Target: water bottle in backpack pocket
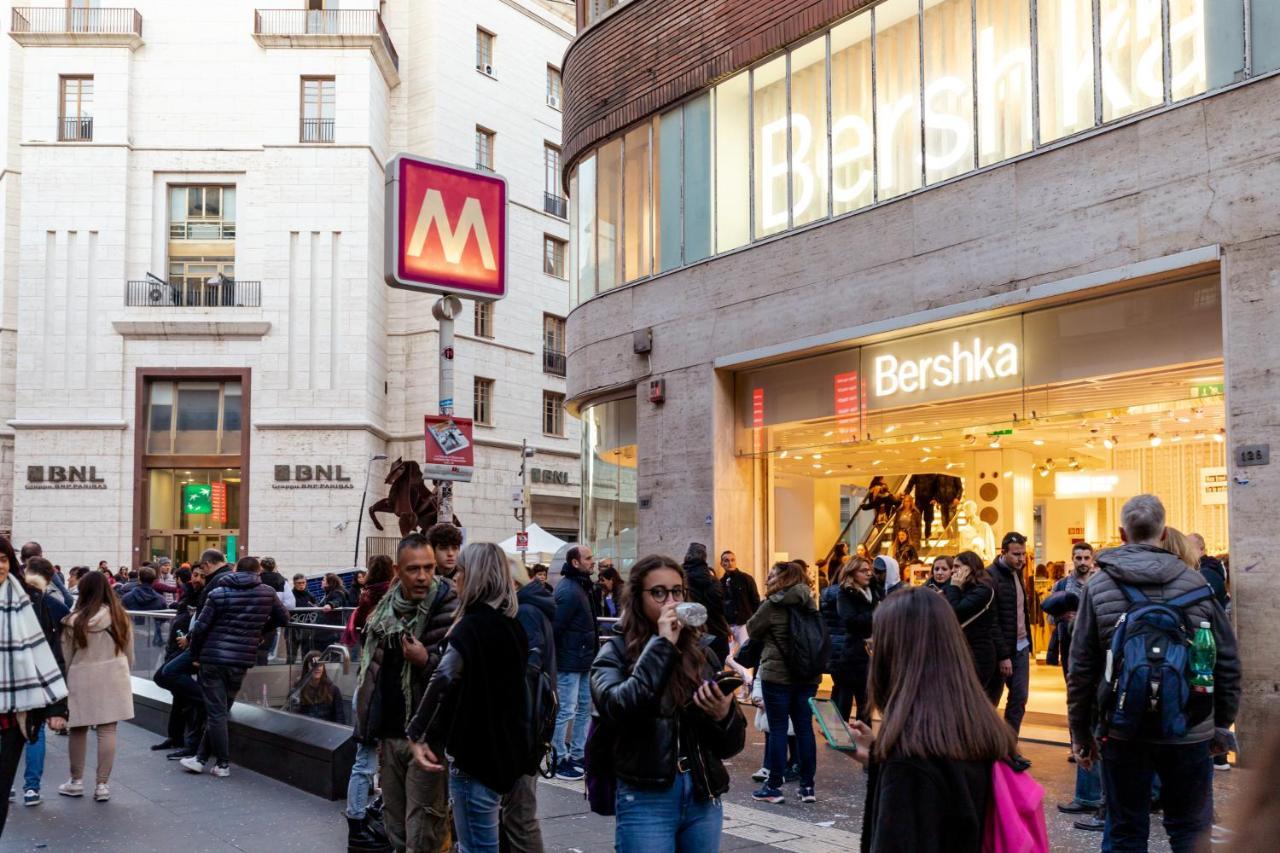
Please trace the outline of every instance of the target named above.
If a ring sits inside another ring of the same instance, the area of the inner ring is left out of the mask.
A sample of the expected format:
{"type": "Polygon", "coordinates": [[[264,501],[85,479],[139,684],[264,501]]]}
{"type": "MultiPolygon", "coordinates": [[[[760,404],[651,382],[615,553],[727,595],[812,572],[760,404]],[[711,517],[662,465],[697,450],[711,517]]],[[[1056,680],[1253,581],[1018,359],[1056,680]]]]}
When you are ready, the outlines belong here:
{"type": "Polygon", "coordinates": [[[1213,698],[1211,694],[1193,691],[1192,645],[1194,636],[1185,609],[1213,596],[1207,585],[1164,602],[1151,601],[1136,587],[1117,583],[1130,604],[1117,622],[1106,657],[1106,668],[1099,696],[1105,733],[1124,739],[1172,740],[1183,737],[1189,729],[1213,714],[1213,698]]]}

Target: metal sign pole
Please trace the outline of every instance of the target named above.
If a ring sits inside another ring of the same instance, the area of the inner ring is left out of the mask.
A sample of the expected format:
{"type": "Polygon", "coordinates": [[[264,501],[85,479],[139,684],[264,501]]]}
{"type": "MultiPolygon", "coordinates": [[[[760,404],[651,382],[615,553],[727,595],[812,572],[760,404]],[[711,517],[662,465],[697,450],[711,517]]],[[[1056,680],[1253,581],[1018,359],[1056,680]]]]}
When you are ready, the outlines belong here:
{"type": "MultiPolygon", "coordinates": [[[[462,309],[461,302],[456,296],[443,296],[433,305],[432,313],[439,323],[440,344],[438,362],[439,415],[452,416],[454,412],[454,321],[462,309]]],[[[454,515],[452,505],[452,480],[438,481],[438,521],[451,523],[454,515]]]]}

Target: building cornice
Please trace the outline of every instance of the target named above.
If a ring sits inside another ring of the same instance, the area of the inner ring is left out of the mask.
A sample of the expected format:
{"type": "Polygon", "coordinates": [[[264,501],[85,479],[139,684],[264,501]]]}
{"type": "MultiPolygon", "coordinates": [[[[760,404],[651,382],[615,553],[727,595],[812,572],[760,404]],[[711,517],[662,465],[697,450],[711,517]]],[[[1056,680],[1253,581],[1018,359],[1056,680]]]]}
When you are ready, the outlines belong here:
{"type": "MultiPolygon", "coordinates": [[[[254,424],[255,428],[261,430],[284,431],[293,430],[304,431],[365,431],[384,441],[396,442],[424,440],[424,434],[420,432],[400,434],[390,432],[383,427],[370,421],[328,422],[313,421],[261,421],[254,424]]],[[[517,442],[479,437],[474,437],[474,444],[478,446],[519,451],[523,445],[517,442]]],[[[555,447],[530,444],[537,454],[542,455],[576,459],[580,457],[580,452],[555,447]]]]}
{"type": "Polygon", "coordinates": [[[11,419],[6,423],[15,430],[123,430],[127,428],[127,424],[124,420],[114,419],[93,419],[77,421],[55,419],[43,420],[11,419]]]}

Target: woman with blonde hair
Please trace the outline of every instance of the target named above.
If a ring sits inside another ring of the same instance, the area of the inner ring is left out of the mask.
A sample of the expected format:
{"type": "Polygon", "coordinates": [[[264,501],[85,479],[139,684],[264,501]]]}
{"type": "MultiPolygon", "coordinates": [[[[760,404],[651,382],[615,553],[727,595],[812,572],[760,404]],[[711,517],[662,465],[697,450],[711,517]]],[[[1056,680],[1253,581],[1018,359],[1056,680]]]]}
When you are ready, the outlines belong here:
{"type": "Polygon", "coordinates": [[[1164,549],[1175,555],[1192,569],[1199,569],[1199,554],[1188,537],[1178,530],[1172,527],[1165,527],[1164,549]]]}
{"type": "Polygon", "coordinates": [[[472,543],[459,552],[454,578],[459,600],[453,623],[445,637],[445,651],[406,730],[416,762],[431,773],[449,771],[449,789],[454,811],[457,849],[462,853],[499,850],[499,812],[502,797],[513,789],[519,779],[537,768],[529,765],[534,746],[523,726],[511,724],[526,718],[528,699],[525,688],[525,669],[529,651],[527,635],[517,620],[516,590],[504,552],[493,543],[472,543]]]}
{"type": "Polygon", "coordinates": [[[62,649],[67,668],[69,699],[69,747],[70,779],[58,787],[59,794],[70,797],[83,797],[88,733],[91,726],[96,728],[97,758],[95,801],[104,802],[110,799],[108,783],[115,756],[117,723],[134,717],[131,677],[132,651],[131,621],[104,574],[90,573],[81,579],[75,610],[63,620],[62,649]]]}

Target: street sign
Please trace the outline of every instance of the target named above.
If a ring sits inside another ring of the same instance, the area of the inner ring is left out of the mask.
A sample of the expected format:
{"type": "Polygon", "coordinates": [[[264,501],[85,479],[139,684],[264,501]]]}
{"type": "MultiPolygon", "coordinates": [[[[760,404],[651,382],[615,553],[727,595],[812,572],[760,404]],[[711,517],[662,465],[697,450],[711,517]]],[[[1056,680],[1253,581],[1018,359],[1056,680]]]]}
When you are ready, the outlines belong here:
{"type": "Polygon", "coordinates": [[[390,286],[420,292],[448,295],[452,294],[483,301],[502,299],[506,292],[505,260],[506,256],[507,190],[505,179],[494,174],[450,165],[402,153],[393,158],[386,166],[386,236],[385,279],[390,286]]]}
{"type": "Polygon", "coordinates": [[[425,420],[425,435],[426,453],[423,471],[424,479],[471,482],[474,464],[472,420],[441,415],[426,415],[425,420]]]}
{"type": "Polygon", "coordinates": [[[516,547],[518,551],[527,551],[528,547],[528,531],[519,531],[516,535],[516,547]]]}

